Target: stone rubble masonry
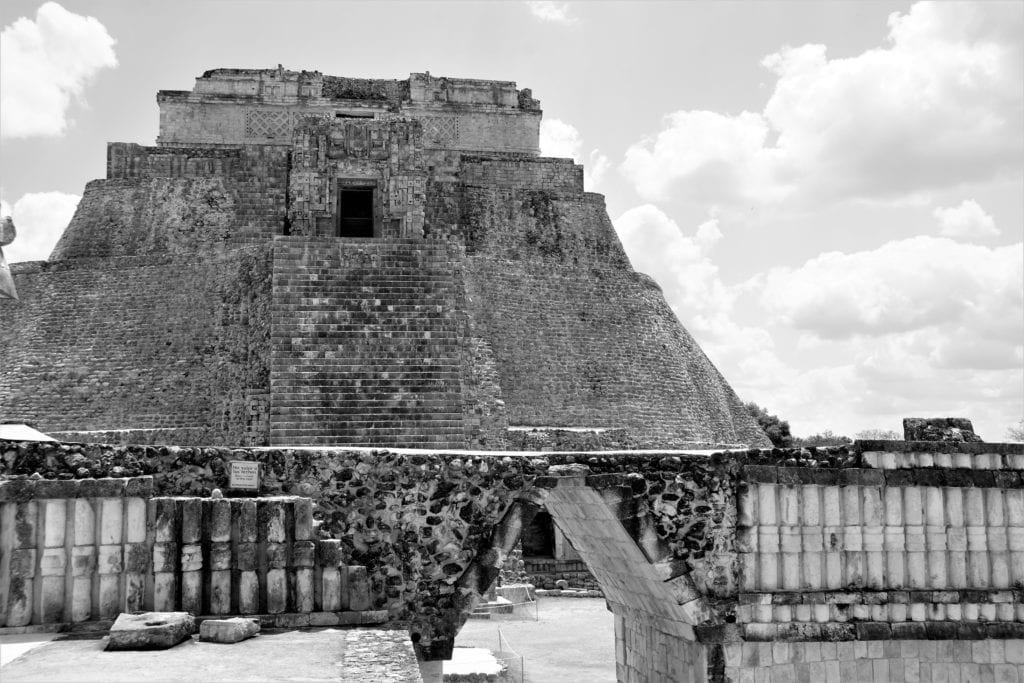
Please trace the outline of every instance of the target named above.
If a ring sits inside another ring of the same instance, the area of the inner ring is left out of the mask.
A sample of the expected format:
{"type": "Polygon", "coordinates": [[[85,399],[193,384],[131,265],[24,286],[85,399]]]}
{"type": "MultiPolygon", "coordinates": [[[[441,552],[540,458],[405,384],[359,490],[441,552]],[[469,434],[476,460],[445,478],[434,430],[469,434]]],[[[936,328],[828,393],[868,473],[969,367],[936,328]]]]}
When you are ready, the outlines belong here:
{"type": "Polygon", "coordinates": [[[982,442],[981,437],[975,434],[972,422],[965,418],[904,418],[903,423],[905,441],[941,441],[964,442],[982,442]]]}

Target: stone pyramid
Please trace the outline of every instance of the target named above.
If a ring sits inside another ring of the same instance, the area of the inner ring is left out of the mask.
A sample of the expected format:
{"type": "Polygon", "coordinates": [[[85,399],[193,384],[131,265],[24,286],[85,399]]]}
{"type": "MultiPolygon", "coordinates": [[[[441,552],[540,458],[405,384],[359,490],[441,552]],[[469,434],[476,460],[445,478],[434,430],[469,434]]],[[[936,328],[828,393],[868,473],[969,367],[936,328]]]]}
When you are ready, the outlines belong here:
{"type": "Polygon", "coordinates": [[[633,448],[769,443],[731,388],[672,313],[655,281],[632,269],[607,215],[602,195],[583,191],[582,168],[571,160],[538,156],[539,102],[514,83],[436,77],[424,72],[399,81],[344,78],[281,69],[216,69],[202,74],[192,91],[159,91],[160,130],[156,146],[109,143],[106,178],[89,182],[74,217],[48,261],[12,264],[20,300],[0,299],[0,414],[66,440],[219,445],[339,445],[514,449],[537,443],[633,448]]]}

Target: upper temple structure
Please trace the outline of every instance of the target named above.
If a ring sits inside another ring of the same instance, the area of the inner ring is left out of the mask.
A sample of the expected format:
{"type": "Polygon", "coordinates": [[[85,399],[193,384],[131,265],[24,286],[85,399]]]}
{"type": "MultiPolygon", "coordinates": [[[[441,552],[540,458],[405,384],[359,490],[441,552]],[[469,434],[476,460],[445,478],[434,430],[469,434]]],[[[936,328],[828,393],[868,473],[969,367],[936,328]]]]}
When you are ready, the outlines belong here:
{"type": "Polygon", "coordinates": [[[0,299],[0,415],[67,440],[218,445],[354,445],[502,449],[529,446],[529,440],[595,439],[594,446],[630,448],[769,444],[734,392],[675,317],[654,280],[633,270],[611,224],[601,195],[584,191],[582,168],[570,159],[539,157],[540,103],[513,82],[443,78],[424,73],[400,80],[353,79],[278,69],[214,69],[197,78],[193,91],[159,91],[160,126],[156,146],[109,143],[106,178],[89,182],[74,217],[48,260],[11,266],[20,299],[0,299]]]}

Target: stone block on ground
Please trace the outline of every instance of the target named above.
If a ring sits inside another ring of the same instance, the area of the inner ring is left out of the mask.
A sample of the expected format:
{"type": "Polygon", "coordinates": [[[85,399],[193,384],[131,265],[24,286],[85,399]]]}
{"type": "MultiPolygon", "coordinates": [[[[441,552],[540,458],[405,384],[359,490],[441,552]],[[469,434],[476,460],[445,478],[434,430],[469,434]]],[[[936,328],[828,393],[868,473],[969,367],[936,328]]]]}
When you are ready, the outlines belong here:
{"type": "Polygon", "coordinates": [[[168,649],[190,638],[195,629],[195,618],[187,612],[143,612],[134,614],[120,613],[111,628],[106,650],[135,650],[168,649]]]}
{"type": "Polygon", "coordinates": [[[200,640],[204,642],[210,642],[230,644],[239,642],[254,636],[260,631],[259,619],[236,617],[225,619],[209,619],[202,622],[200,626],[200,640]]]}

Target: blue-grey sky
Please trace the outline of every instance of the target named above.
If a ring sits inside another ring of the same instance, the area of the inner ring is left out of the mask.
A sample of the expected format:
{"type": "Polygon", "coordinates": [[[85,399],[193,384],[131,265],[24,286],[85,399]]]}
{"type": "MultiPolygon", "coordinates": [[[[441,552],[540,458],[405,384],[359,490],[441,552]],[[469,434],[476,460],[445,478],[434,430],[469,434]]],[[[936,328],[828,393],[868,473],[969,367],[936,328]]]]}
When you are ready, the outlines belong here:
{"type": "Polygon", "coordinates": [[[1024,2],[461,2],[143,1],[99,0],[46,3],[6,0],[0,7],[2,35],[0,195],[4,212],[13,211],[20,238],[4,251],[11,261],[46,258],[89,179],[103,177],[107,141],[155,142],[158,89],[191,89],[195,77],[214,67],[286,67],[346,76],[398,78],[426,70],[436,75],[507,80],[531,88],[543,107],[542,152],[575,158],[586,166],[589,189],[606,194],[609,212],[637,269],[657,277],[676,312],[743,399],[756,401],[791,422],[797,434],[900,428],[902,416],[969,416],[986,440],[1000,440],[1024,414],[1024,2]]]}

